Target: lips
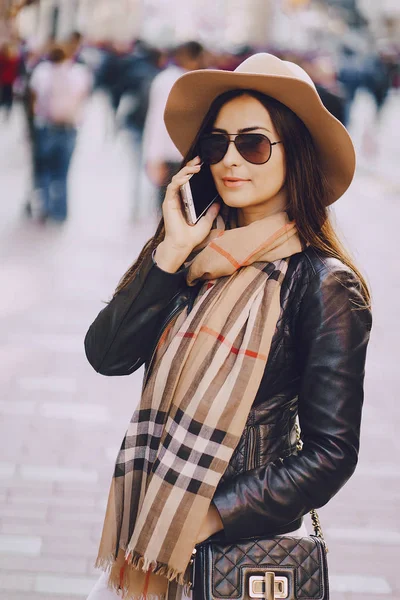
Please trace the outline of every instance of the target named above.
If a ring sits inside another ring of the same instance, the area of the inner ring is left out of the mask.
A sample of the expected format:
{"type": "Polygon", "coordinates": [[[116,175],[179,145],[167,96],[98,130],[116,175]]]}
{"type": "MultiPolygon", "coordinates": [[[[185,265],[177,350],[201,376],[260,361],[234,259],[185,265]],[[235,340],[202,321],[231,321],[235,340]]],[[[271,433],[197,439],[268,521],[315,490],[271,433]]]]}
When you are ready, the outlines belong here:
{"type": "Polygon", "coordinates": [[[222,178],[222,180],[225,186],[229,188],[239,188],[241,187],[248,182],[248,180],[232,177],[224,177],[226,178],[222,178]]]}

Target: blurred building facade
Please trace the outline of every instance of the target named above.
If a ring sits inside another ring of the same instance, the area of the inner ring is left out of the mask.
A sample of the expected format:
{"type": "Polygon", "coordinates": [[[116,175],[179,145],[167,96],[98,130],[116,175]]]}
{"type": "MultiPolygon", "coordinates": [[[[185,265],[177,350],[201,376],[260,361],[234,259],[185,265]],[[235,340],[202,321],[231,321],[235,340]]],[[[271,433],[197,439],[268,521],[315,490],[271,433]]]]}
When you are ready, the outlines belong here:
{"type": "MultiPolygon", "coordinates": [[[[259,0],[168,0],[33,0],[28,0],[29,4],[19,12],[17,21],[21,36],[39,44],[52,36],[61,39],[77,28],[89,39],[95,41],[128,41],[139,37],[159,46],[167,46],[190,39],[199,39],[211,47],[229,49],[246,45],[290,48],[294,51],[321,49],[331,51],[337,40],[344,37],[347,31],[360,29],[369,21],[374,35],[381,36],[390,35],[394,38],[400,34],[400,0],[394,0],[259,0]]],[[[0,0],[10,3],[14,0],[0,0]]]]}
{"type": "Polygon", "coordinates": [[[251,43],[260,44],[265,43],[271,23],[272,7],[273,3],[263,0],[201,0],[112,0],[41,0],[34,5],[26,6],[18,16],[18,27],[23,37],[30,38],[39,44],[50,37],[62,39],[72,31],[78,29],[87,37],[93,40],[127,41],[139,36],[157,45],[169,45],[190,39],[199,38],[210,45],[241,45],[251,43]]]}
{"type": "Polygon", "coordinates": [[[378,2],[372,2],[369,0],[358,0],[360,9],[370,23],[371,28],[376,37],[391,43],[395,43],[400,46],[400,0],[381,0],[378,2]]]}
{"type": "Polygon", "coordinates": [[[41,0],[33,5],[24,7],[19,13],[17,19],[18,28],[22,37],[29,39],[33,45],[40,45],[50,37],[58,39],[64,39],[73,31],[78,30],[91,40],[130,40],[139,35],[139,29],[141,21],[142,0],[88,0],[41,0]]]}

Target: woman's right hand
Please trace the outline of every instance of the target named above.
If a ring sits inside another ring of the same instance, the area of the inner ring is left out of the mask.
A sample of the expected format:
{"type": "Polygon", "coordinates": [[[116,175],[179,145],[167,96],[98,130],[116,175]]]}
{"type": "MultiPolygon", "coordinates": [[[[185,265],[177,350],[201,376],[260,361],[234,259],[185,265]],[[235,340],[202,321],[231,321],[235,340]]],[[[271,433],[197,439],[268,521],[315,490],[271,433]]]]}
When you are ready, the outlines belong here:
{"type": "Polygon", "coordinates": [[[189,181],[191,175],[200,172],[200,158],[197,157],[186,164],[172,179],[168,187],[162,207],[165,229],[165,237],[163,242],[158,246],[155,257],[157,264],[166,271],[174,272],[179,268],[195,247],[205,239],[209,233],[220,208],[219,203],[214,203],[200,220],[194,226],[188,225],[185,218],[179,191],[179,187],[189,181]]]}

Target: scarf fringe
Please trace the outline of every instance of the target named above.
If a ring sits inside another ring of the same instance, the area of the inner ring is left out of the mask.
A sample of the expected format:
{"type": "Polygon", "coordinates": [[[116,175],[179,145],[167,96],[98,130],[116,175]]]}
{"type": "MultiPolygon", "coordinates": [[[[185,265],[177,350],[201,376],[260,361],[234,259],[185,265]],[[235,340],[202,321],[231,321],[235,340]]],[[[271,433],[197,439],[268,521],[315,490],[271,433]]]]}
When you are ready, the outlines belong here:
{"type": "Polygon", "coordinates": [[[115,554],[112,554],[108,557],[98,557],[95,562],[94,566],[96,567],[94,568],[100,569],[106,572],[109,572],[115,563],[115,554]]]}
{"type": "Polygon", "coordinates": [[[184,574],[165,564],[145,557],[136,552],[126,551],[124,562],[121,561],[121,555],[116,559],[114,552],[107,557],[97,557],[95,567],[109,573],[108,583],[108,587],[121,595],[124,600],[166,600],[166,594],[138,593],[131,588],[135,587],[132,575],[134,571],[141,571],[145,573],[151,572],[152,574],[165,577],[170,582],[175,581],[184,587],[186,596],[190,591],[190,585],[184,574]]]}
{"type": "Polygon", "coordinates": [[[154,575],[164,576],[169,581],[176,581],[183,586],[188,583],[184,577],[185,574],[163,563],[144,557],[136,552],[128,551],[126,555],[126,563],[129,567],[146,572],[151,570],[154,575]]]}

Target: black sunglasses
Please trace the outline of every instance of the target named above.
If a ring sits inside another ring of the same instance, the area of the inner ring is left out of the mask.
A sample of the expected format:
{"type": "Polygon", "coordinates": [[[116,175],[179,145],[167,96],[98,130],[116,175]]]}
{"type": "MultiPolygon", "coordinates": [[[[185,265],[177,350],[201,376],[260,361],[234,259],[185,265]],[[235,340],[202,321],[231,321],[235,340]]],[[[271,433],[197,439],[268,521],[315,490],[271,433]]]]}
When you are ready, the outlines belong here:
{"type": "Polygon", "coordinates": [[[266,135],[257,133],[243,133],[237,134],[217,133],[206,135],[201,137],[199,141],[199,155],[203,162],[210,165],[216,164],[222,160],[226,153],[231,142],[233,142],[240,155],[248,162],[259,165],[264,164],[270,159],[272,152],[272,146],[283,142],[278,141],[272,143],[266,135]],[[235,135],[234,139],[230,138],[235,135]]]}

